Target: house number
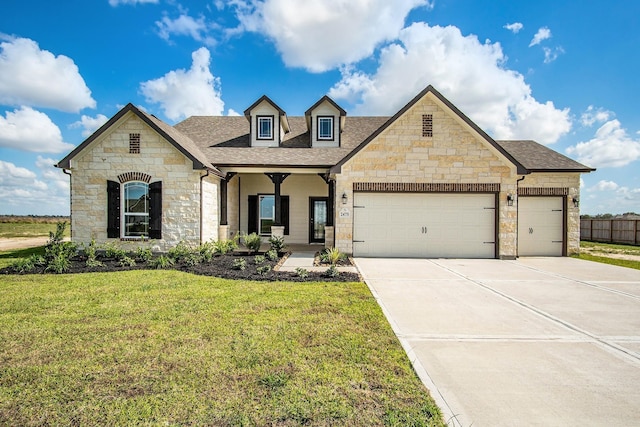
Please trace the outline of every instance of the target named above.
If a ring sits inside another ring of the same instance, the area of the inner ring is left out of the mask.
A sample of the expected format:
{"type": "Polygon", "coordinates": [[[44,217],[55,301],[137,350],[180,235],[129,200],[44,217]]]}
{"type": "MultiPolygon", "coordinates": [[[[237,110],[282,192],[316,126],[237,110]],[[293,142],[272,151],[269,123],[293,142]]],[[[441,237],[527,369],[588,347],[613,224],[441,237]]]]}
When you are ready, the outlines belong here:
{"type": "Polygon", "coordinates": [[[339,217],[342,218],[349,218],[350,216],[350,210],[347,208],[342,208],[339,213],[339,217]]]}

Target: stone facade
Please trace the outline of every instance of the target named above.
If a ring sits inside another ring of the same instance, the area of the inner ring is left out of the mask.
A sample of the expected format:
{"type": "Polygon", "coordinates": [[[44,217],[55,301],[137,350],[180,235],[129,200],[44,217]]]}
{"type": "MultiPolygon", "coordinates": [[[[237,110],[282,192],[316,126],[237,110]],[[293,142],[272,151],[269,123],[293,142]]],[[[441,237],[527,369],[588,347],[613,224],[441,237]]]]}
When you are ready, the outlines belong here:
{"type": "MultiPolygon", "coordinates": [[[[201,184],[205,189],[203,196],[207,199],[205,212],[208,217],[206,223],[216,225],[216,227],[202,227],[207,239],[217,239],[217,179],[211,176],[201,182],[202,171],[193,170],[193,163],[134,114],[128,113],[110,129],[95,140],[71,161],[72,209],[72,237],[75,242],[87,244],[93,239],[100,243],[120,240],[107,238],[107,180],[118,181],[119,175],[131,172],[143,173],[151,176],[150,182],[162,181],[162,239],[151,244],[156,250],[165,250],[181,241],[199,245],[201,238],[201,184]],[[129,136],[132,132],[140,135],[140,154],[130,154],[129,136]]],[[[132,240],[131,245],[135,246],[138,242],[132,240]]]]}

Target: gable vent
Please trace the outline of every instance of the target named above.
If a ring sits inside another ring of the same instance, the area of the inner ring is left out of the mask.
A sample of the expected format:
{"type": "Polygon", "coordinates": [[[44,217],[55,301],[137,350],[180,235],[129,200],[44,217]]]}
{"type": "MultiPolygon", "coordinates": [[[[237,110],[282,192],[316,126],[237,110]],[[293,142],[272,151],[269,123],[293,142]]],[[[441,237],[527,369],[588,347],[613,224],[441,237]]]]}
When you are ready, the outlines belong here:
{"type": "Polygon", "coordinates": [[[433,115],[431,114],[424,114],[422,117],[422,136],[425,137],[433,137],[433,115]]]}
{"type": "Polygon", "coordinates": [[[139,154],[140,152],[140,133],[130,133],[129,136],[129,153],[132,154],[139,154]]]}

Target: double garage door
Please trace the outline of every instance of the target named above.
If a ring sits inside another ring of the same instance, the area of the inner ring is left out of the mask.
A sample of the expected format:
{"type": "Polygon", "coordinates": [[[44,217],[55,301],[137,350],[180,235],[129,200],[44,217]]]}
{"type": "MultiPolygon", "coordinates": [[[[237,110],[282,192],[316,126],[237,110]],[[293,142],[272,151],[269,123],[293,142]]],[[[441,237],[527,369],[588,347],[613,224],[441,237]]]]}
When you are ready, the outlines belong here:
{"type": "Polygon", "coordinates": [[[354,193],[354,218],[353,251],[355,256],[371,257],[382,256],[388,257],[467,258],[496,258],[496,198],[494,194],[438,193],[354,193]]]}

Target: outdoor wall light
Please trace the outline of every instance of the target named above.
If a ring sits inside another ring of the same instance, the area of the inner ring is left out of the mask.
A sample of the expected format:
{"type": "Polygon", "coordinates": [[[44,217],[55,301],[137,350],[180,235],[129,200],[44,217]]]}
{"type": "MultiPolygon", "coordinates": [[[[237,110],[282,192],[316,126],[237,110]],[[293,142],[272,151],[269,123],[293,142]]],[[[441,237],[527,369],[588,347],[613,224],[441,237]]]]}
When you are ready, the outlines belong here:
{"type": "Polygon", "coordinates": [[[509,193],[508,195],[507,193],[507,205],[509,206],[513,206],[514,200],[514,199],[513,195],[509,193]]]}
{"type": "Polygon", "coordinates": [[[345,205],[346,205],[348,201],[348,197],[346,193],[347,192],[343,192],[342,197],[341,195],[342,204],[345,205]]]}
{"type": "Polygon", "coordinates": [[[574,205],[574,207],[578,208],[579,206],[579,202],[580,202],[578,197],[576,196],[574,196],[572,200],[574,205]]]}

